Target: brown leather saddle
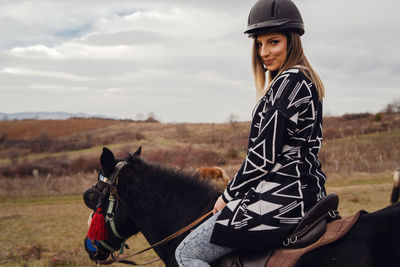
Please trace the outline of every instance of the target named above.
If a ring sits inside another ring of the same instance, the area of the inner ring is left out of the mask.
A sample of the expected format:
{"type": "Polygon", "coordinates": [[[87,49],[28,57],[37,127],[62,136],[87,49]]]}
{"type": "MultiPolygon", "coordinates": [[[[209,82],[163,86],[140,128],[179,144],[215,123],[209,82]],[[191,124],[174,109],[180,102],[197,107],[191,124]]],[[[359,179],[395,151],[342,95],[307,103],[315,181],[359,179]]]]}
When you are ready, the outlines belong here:
{"type": "MultiPolygon", "coordinates": [[[[319,201],[313,208],[308,211],[294,230],[292,234],[284,240],[283,240],[281,248],[294,249],[303,248],[309,246],[321,238],[326,231],[328,223],[332,221],[340,218],[338,210],[339,199],[337,194],[332,193],[319,201]]],[[[234,267],[238,266],[243,267],[257,267],[266,266],[269,259],[273,251],[267,251],[247,252],[241,251],[239,252],[233,253],[223,258],[212,264],[212,266],[227,267],[234,267]]]]}

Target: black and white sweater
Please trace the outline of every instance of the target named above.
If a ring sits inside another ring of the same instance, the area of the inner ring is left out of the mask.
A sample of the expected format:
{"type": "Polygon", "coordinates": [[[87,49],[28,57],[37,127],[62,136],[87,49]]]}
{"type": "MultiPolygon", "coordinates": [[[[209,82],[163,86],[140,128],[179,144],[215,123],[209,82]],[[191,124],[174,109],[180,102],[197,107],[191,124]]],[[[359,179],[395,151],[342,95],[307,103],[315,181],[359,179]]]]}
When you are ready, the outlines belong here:
{"type": "Polygon", "coordinates": [[[287,237],[307,211],[326,194],[324,186],[327,177],[322,171],[318,156],[321,147],[322,135],[322,101],[319,100],[316,88],[300,69],[293,68],[284,72],[277,77],[264,97],[259,101],[254,110],[249,139],[247,155],[241,167],[224,192],[223,198],[227,204],[218,218],[212,235],[211,242],[219,245],[242,249],[264,249],[274,247],[287,237]]]}

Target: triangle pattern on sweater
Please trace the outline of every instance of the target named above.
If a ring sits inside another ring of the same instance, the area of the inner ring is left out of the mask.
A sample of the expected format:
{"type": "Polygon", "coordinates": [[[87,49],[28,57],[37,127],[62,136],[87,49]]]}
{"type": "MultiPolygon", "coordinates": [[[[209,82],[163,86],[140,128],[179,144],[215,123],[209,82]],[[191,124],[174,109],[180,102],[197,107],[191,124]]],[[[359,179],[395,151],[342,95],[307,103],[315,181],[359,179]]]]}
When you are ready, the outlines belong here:
{"type": "Polygon", "coordinates": [[[264,215],[273,211],[283,206],[284,205],[277,204],[270,202],[262,200],[260,200],[256,202],[248,206],[247,205],[247,210],[251,211],[259,215],[264,215]]]}
{"type": "Polygon", "coordinates": [[[281,223],[287,223],[292,224],[297,223],[301,220],[304,215],[304,205],[303,201],[299,202],[300,203],[293,202],[290,204],[286,206],[281,209],[279,214],[273,217],[274,218],[279,219],[281,223]]]}
{"type": "Polygon", "coordinates": [[[253,228],[249,229],[249,231],[258,231],[273,230],[277,229],[280,227],[273,226],[262,224],[253,228]]]}
{"type": "Polygon", "coordinates": [[[300,178],[300,172],[298,168],[299,160],[294,160],[296,161],[292,161],[285,165],[280,168],[276,173],[280,174],[280,175],[297,178],[300,178]]]}
{"type": "Polygon", "coordinates": [[[272,195],[277,196],[288,198],[301,199],[303,198],[303,195],[301,189],[301,185],[300,180],[298,180],[272,193],[272,195]]]}

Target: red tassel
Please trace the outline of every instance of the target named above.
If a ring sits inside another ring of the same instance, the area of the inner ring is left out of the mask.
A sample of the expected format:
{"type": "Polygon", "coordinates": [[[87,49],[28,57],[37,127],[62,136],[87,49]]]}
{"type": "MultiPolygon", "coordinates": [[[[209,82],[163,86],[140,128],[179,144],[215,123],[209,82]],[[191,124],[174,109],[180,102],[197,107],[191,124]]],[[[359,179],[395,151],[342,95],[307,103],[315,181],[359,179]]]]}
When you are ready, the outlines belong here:
{"type": "Polygon", "coordinates": [[[100,207],[94,215],[91,221],[91,223],[88,232],[87,237],[92,240],[100,240],[98,241],[107,240],[108,238],[108,234],[105,222],[104,216],[102,212],[102,208],[100,207]]]}

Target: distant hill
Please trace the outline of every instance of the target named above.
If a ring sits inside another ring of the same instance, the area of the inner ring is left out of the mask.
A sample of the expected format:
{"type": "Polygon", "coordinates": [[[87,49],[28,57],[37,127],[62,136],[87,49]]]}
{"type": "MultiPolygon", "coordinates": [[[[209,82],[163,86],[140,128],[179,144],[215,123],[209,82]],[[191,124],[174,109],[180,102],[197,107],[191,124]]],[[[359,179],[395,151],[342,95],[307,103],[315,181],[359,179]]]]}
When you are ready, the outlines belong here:
{"type": "Polygon", "coordinates": [[[4,136],[10,139],[23,139],[28,140],[37,138],[44,133],[50,138],[60,138],[76,135],[86,136],[91,133],[92,130],[100,128],[105,128],[109,126],[122,123],[121,121],[109,119],[91,118],[69,118],[71,119],[59,120],[53,120],[55,119],[47,120],[42,119],[40,120],[32,120],[28,119],[20,120],[14,120],[0,121],[0,150],[1,148],[1,141],[4,136]]]}
{"type": "MultiPolygon", "coordinates": [[[[141,146],[145,147],[143,157],[150,161],[186,168],[197,168],[203,166],[222,166],[232,178],[246,155],[250,122],[208,123],[160,123],[148,121],[121,120],[92,118],[72,118],[65,120],[16,120],[0,121],[0,178],[31,176],[33,169],[38,169],[42,174],[64,175],[82,172],[93,172],[99,162],[98,157],[102,147],[108,146],[117,152],[117,157],[125,157],[127,153],[131,153],[141,146]],[[14,174],[9,173],[12,169],[14,174]]],[[[323,144],[319,156],[325,173],[330,177],[347,177],[354,172],[373,173],[392,171],[400,165],[400,113],[361,113],[357,114],[348,114],[338,117],[324,117],[323,144]]]]}
{"type": "Polygon", "coordinates": [[[21,112],[19,113],[0,113],[0,120],[6,121],[9,120],[22,120],[26,119],[47,120],[65,120],[71,118],[89,118],[93,117],[100,118],[111,118],[106,116],[100,115],[92,115],[85,113],[79,113],[57,112],[21,112]]]}
{"type": "Polygon", "coordinates": [[[357,136],[379,132],[384,132],[389,130],[393,130],[400,129],[400,112],[393,113],[381,113],[373,114],[367,113],[345,114],[341,116],[337,117],[324,117],[323,136],[324,140],[330,139],[347,137],[352,136],[357,136]]]}

